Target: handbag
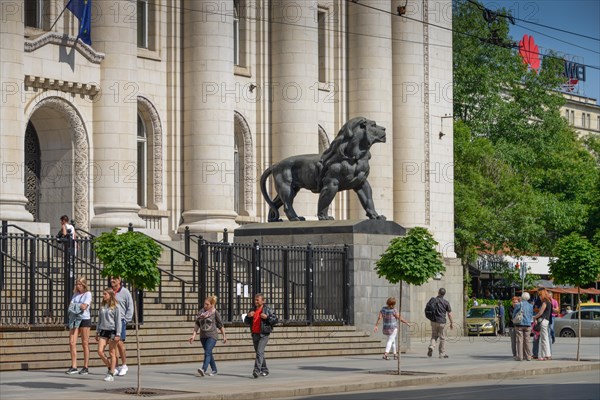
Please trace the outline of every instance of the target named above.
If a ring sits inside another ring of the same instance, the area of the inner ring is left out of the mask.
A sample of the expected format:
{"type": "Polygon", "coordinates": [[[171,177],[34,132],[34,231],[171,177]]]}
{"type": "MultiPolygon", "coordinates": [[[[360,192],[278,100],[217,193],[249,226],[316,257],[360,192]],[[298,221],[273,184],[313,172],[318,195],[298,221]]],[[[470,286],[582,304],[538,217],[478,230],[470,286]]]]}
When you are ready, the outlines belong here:
{"type": "Polygon", "coordinates": [[[520,308],[519,310],[512,319],[513,324],[518,325],[520,325],[523,320],[524,316],[524,313],[522,304],[520,304],[520,308]]]}
{"type": "Polygon", "coordinates": [[[538,318],[536,321],[535,325],[533,327],[533,331],[538,332],[540,332],[541,327],[541,323],[543,320],[543,318],[538,318]]]}

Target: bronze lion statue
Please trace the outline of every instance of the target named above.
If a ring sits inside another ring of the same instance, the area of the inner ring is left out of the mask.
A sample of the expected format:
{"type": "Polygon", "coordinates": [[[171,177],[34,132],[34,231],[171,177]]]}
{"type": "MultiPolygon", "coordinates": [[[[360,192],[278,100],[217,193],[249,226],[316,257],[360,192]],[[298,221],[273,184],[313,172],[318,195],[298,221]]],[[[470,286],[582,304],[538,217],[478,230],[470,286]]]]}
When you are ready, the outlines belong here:
{"type": "Polygon", "coordinates": [[[385,128],[377,125],[374,121],[361,117],[356,117],[344,124],[328,149],[321,154],[308,154],[289,157],[271,166],[264,171],[260,179],[261,191],[270,208],[268,222],[280,221],[279,207],[283,206],[285,214],[290,221],[304,221],[304,217],[298,216],[293,207],[293,200],[300,189],[306,189],[319,194],[318,207],[318,220],[325,220],[333,219],[328,213],[329,207],[335,196],[340,191],[353,189],[356,193],[369,219],[386,219],[384,215],[379,215],[374,208],[371,186],[367,180],[369,173],[370,148],[374,143],[386,141],[385,128]],[[271,174],[277,194],[275,198],[271,199],[267,191],[266,182],[271,174]]]}

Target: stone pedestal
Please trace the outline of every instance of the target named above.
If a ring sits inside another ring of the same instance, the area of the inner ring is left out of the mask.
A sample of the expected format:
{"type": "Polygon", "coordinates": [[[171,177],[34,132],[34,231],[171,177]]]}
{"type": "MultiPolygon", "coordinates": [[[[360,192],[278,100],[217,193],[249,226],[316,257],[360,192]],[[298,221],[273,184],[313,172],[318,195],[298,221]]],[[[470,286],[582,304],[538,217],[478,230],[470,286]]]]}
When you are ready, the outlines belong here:
{"type": "MultiPolygon", "coordinates": [[[[388,246],[391,239],[405,234],[406,230],[402,226],[390,221],[368,220],[348,220],[344,221],[312,221],[248,224],[235,230],[235,243],[252,243],[256,238],[261,245],[283,245],[304,246],[310,243],[315,246],[349,246],[350,306],[350,323],[359,329],[372,334],[379,310],[385,305],[388,297],[399,297],[399,285],[392,285],[383,278],[379,278],[375,270],[375,263],[388,246]]],[[[403,287],[402,306],[402,317],[411,320],[410,302],[410,289],[406,283],[403,287]]],[[[402,350],[408,349],[410,343],[405,324],[402,327],[402,350]]]]}

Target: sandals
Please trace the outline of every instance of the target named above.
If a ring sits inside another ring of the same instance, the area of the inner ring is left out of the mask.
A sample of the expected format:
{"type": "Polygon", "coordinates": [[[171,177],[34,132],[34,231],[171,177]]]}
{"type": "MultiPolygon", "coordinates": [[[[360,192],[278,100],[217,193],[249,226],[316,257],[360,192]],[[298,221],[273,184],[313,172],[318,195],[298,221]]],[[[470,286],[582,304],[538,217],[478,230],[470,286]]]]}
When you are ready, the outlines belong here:
{"type": "Polygon", "coordinates": [[[394,360],[397,360],[398,359],[398,355],[395,353],[393,356],[394,360]]]}
{"type": "Polygon", "coordinates": [[[389,360],[389,358],[387,354],[384,354],[382,358],[385,360],[389,360]]]}

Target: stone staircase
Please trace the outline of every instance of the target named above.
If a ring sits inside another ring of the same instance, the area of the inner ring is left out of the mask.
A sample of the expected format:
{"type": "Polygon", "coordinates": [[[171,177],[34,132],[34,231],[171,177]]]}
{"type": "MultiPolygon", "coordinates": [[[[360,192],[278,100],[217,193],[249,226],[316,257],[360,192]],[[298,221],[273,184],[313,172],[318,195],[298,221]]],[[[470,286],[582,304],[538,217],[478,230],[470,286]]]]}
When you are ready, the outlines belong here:
{"type": "MultiPolygon", "coordinates": [[[[192,346],[188,343],[194,324],[194,317],[198,309],[198,294],[190,285],[186,285],[185,298],[187,312],[182,313],[180,281],[170,280],[163,274],[162,301],[157,304],[158,290],[145,293],[144,306],[144,323],[139,329],[141,364],[183,363],[201,361],[203,352],[198,339],[192,346]]],[[[293,326],[276,326],[267,348],[267,358],[313,357],[318,356],[378,354],[382,352],[381,336],[373,337],[350,326],[334,325],[293,326]]],[[[68,340],[68,331],[61,328],[35,328],[25,331],[0,330],[0,371],[58,368],[68,368],[70,363],[68,340]]],[[[249,328],[238,322],[226,325],[228,344],[219,343],[214,351],[217,360],[254,359],[254,351],[250,337],[249,328]]],[[[192,281],[191,263],[179,259],[174,270],[175,275],[190,282],[192,281]]],[[[128,358],[131,365],[136,363],[136,343],[134,329],[129,329],[127,339],[128,358]]],[[[103,365],[96,353],[97,347],[93,339],[95,333],[92,329],[90,344],[90,367],[98,367],[103,365]]],[[[241,309],[248,310],[252,300],[244,297],[241,309]]],[[[93,293],[93,308],[98,306],[101,294],[93,293]]],[[[82,349],[78,342],[78,366],[82,366],[82,349]]],[[[161,261],[160,267],[169,272],[170,267],[161,261]]],[[[323,311],[316,310],[317,314],[323,315],[323,311]]],[[[297,306],[304,307],[304,303],[297,306]]]]}
{"type": "MultiPolygon", "coordinates": [[[[382,351],[381,339],[370,337],[350,326],[289,326],[275,328],[267,348],[267,358],[286,358],[340,355],[378,354],[382,351]]],[[[1,332],[0,371],[59,368],[68,368],[70,360],[67,331],[49,331],[40,330],[23,332],[1,332]]],[[[194,324],[181,322],[171,323],[147,323],[140,330],[141,364],[183,363],[197,362],[203,358],[203,352],[198,339],[192,346],[187,342],[194,324]]],[[[228,339],[227,344],[218,343],[214,353],[217,360],[231,360],[254,359],[254,353],[248,327],[225,327],[228,339]]],[[[136,364],[136,345],[134,331],[128,331],[127,345],[129,364],[136,364]]],[[[98,367],[103,365],[96,353],[97,347],[92,339],[90,345],[90,367],[98,367]]],[[[82,365],[81,345],[78,345],[79,360],[78,365],[82,365]]]]}

